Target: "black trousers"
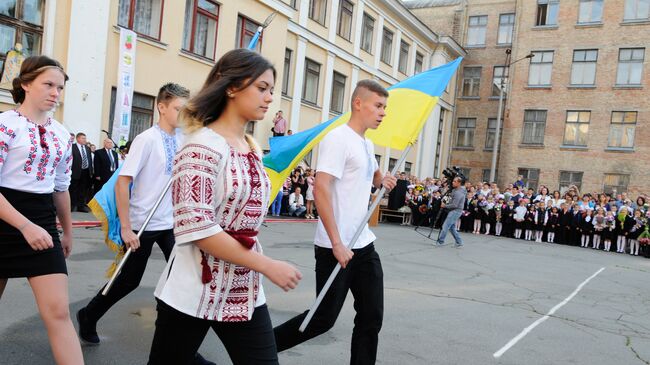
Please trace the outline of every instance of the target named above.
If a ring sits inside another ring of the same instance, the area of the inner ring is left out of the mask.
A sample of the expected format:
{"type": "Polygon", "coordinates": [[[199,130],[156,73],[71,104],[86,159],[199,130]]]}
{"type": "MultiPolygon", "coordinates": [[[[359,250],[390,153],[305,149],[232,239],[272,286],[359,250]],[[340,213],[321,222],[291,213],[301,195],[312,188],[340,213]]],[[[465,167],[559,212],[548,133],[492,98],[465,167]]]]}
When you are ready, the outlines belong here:
{"type": "Polygon", "coordinates": [[[191,363],[209,328],[213,330],[223,343],[234,365],[279,365],[270,316],[266,304],[256,308],[250,321],[244,322],[221,322],[206,320],[187,315],[167,305],[162,300],[158,300],[157,309],[158,313],[153,341],[149,357],[148,365],[182,365],[191,363]]]}
{"type": "Polygon", "coordinates": [[[79,179],[72,179],[69,189],[71,201],[71,209],[73,210],[81,207],[85,207],[86,203],[87,192],[91,184],[91,179],[90,174],[88,169],[83,169],[85,170],[81,170],[81,174],[79,179]]]}
{"type": "Polygon", "coordinates": [[[116,279],[106,296],[102,296],[103,287],[100,291],[89,303],[85,308],[87,318],[95,323],[116,303],[138,287],[143,276],[154,242],[158,244],[164,255],[166,260],[168,260],[175,242],[173,229],[159,231],[145,231],[140,238],[140,247],[134,252],[132,252],[128,260],[123,267],[120,274],[116,279]]]}
{"type": "MultiPolygon", "coordinates": [[[[380,259],[372,244],[363,248],[353,250],[354,256],[346,268],[340,271],[306,329],[302,334],[298,329],[308,312],[303,313],[274,328],[275,338],[278,352],[284,351],[321,334],[332,328],[339,314],[347,296],[348,290],[352,292],[354,299],[354,308],[356,312],[352,337],[350,364],[374,364],[376,360],[379,333],[382,325],[384,300],[383,293],[383,272],[380,259]]],[[[315,246],[317,294],[321,290],[338,261],[333,255],[332,250],[315,246]]]]}

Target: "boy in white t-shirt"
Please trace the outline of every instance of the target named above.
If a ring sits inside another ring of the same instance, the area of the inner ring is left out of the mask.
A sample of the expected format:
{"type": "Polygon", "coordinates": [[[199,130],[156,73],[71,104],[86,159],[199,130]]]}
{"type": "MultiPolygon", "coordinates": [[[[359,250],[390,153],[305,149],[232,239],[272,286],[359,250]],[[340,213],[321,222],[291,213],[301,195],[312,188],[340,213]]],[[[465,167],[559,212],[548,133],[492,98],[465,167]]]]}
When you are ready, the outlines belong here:
{"type": "MultiPolygon", "coordinates": [[[[161,87],[156,100],[160,117],[158,123],[138,135],[130,145],[127,158],[123,162],[115,188],[118,213],[121,225],[121,234],[125,249],[131,247],[133,251],[107,295],[102,296],[103,287],[87,306],[77,312],[77,319],[79,323],[79,335],[84,342],[90,344],[99,344],[100,340],[96,331],[96,325],[100,318],[116,303],[138,287],[144,273],[154,243],[158,244],[167,260],[170,256],[175,240],[173,230],[173,220],[171,190],[167,192],[139,240],[137,235],[150,211],[171,178],[173,161],[177,151],[181,149],[183,141],[181,132],[178,128],[178,114],[189,97],[189,90],[177,84],[169,83],[161,87]]],[[[194,364],[211,364],[197,354],[194,364]]]]}
{"type": "Polygon", "coordinates": [[[306,330],[302,334],[298,329],[308,312],[297,316],[274,329],[278,353],[326,332],[333,326],[344,303],[348,290],[352,291],[355,301],[356,318],[352,337],[351,364],[374,364],[376,359],[378,336],[383,321],[383,272],[379,256],[372,245],[376,238],[363,220],[366,214],[372,187],[384,186],[390,191],[396,184],[396,178],[388,173],[382,176],[375,158],[373,143],[365,138],[365,130],[378,128],[384,116],[388,92],[374,80],[362,80],[357,85],[352,96],[352,113],[348,123],[332,130],[320,143],[314,192],[315,202],[320,215],[315,238],[316,275],[317,291],[321,290],[336,264],[340,263],[342,268],[306,330]],[[346,247],[361,224],[365,228],[351,251],[346,247]]]}

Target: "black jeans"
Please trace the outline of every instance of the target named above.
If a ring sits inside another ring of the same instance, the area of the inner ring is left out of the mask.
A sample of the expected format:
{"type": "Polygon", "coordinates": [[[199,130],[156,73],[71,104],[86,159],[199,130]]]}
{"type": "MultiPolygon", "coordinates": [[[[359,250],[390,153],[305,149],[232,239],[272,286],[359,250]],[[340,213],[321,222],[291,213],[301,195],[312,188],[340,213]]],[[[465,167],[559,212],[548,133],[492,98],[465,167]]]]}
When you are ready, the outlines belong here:
{"type": "Polygon", "coordinates": [[[158,244],[164,255],[166,260],[168,260],[175,242],[173,229],[158,231],[145,231],[140,238],[140,247],[134,252],[132,252],[128,260],[123,267],[120,274],[115,281],[106,296],[102,296],[103,287],[100,291],[89,303],[86,307],[86,315],[89,320],[96,322],[116,303],[138,287],[143,276],[154,242],[158,244]]]}
{"type": "MultiPolygon", "coordinates": [[[[374,364],[376,360],[379,333],[382,325],[384,300],[383,293],[383,272],[380,259],[372,244],[363,248],[353,250],[354,254],[346,269],[340,271],[306,329],[302,334],[298,329],[308,312],[303,313],[274,328],[278,352],[284,351],[321,334],[332,328],[339,314],[347,296],[348,290],[352,292],[354,299],[354,308],[356,312],[352,337],[350,364],[374,364]]],[[[338,262],[330,249],[315,246],[317,294],[322,289],[332,271],[338,262]]]]}
{"type": "Polygon", "coordinates": [[[153,341],[149,357],[148,365],[182,365],[191,363],[209,328],[213,330],[223,343],[234,365],[259,365],[279,364],[270,316],[266,304],[256,308],[250,321],[244,322],[221,322],[206,320],[187,315],[167,305],[162,300],[158,300],[157,309],[158,313],[153,341]]]}

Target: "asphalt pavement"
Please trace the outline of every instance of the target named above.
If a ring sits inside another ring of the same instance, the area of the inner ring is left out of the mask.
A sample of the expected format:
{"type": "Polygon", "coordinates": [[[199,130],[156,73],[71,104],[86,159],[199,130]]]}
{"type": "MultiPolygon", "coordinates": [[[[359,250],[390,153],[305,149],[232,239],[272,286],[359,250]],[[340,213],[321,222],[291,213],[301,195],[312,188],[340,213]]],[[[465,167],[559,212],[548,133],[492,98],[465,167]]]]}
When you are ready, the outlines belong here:
{"type": "MultiPolygon", "coordinates": [[[[385,311],[377,364],[585,364],[594,365],[625,364],[650,364],[650,259],[587,249],[468,234],[462,234],[466,246],[458,250],[451,245],[438,247],[410,227],[383,224],[373,229],[378,238],[375,244],[382,259],[385,278],[385,311]],[[498,357],[493,356],[519,334],[521,338],[498,357]],[[522,330],[533,325],[523,337],[522,330]]],[[[155,248],[140,287],[112,308],[98,325],[101,342],[99,346],[83,348],[87,365],[146,364],[154,329],[155,313],[153,289],[165,264],[161,251],[155,248]]],[[[272,223],[262,229],[260,238],[268,256],[291,261],[305,276],[296,290],[286,293],[265,281],[266,298],[275,325],[309,308],[315,297],[313,247],[314,223],[272,223]]],[[[0,303],[0,365],[37,365],[53,363],[48,341],[26,279],[11,279],[0,303]]],[[[105,282],[104,274],[114,255],[103,245],[103,237],[99,228],[75,229],[74,251],[68,261],[71,313],[84,306],[105,282]]],[[[351,294],[334,328],[326,334],[280,354],[281,364],[348,364],[354,313],[351,294]]],[[[216,335],[209,333],[199,350],[205,357],[220,364],[231,364],[216,335]]],[[[92,216],[75,212],[75,220],[93,220],[92,216]]]]}

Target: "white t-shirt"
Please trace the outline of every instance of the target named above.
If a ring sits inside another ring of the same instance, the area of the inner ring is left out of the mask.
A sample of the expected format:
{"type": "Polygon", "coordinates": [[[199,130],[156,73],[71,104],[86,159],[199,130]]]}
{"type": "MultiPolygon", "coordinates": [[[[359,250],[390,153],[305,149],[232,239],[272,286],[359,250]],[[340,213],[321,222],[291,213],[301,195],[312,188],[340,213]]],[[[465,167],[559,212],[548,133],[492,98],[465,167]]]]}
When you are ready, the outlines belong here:
{"type": "MultiPolygon", "coordinates": [[[[129,176],[133,178],[129,209],[129,216],[133,230],[140,230],[147,216],[170,179],[174,155],[182,146],[182,133],[176,131],[174,138],[168,134],[164,142],[161,129],[156,125],[136,136],[132,143],[119,175],[124,176],[129,176]],[[173,139],[177,140],[174,147],[173,139]]],[[[170,188],[147,226],[145,231],[153,231],[173,229],[174,225],[172,207],[171,189],[170,188]]]]}
{"type": "MultiPolygon", "coordinates": [[[[346,124],[334,129],[324,137],[319,146],[317,169],[318,173],[324,172],[335,177],[332,189],[332,204],[335,219],[342,243],[347,246],[354,235],[359,226],[363,224],[364,229],[353,248],[357,249],[365,247],[374,241],[377,237],[369,230],[367,222],[362,222],[368,210],[374,172],[379,168],[374,155],[374,144],[358,134],[346,124]]],[[[331,241],[319,217],[315,238],[315,244],[320,247],[331,248],[331,241]]]]}

